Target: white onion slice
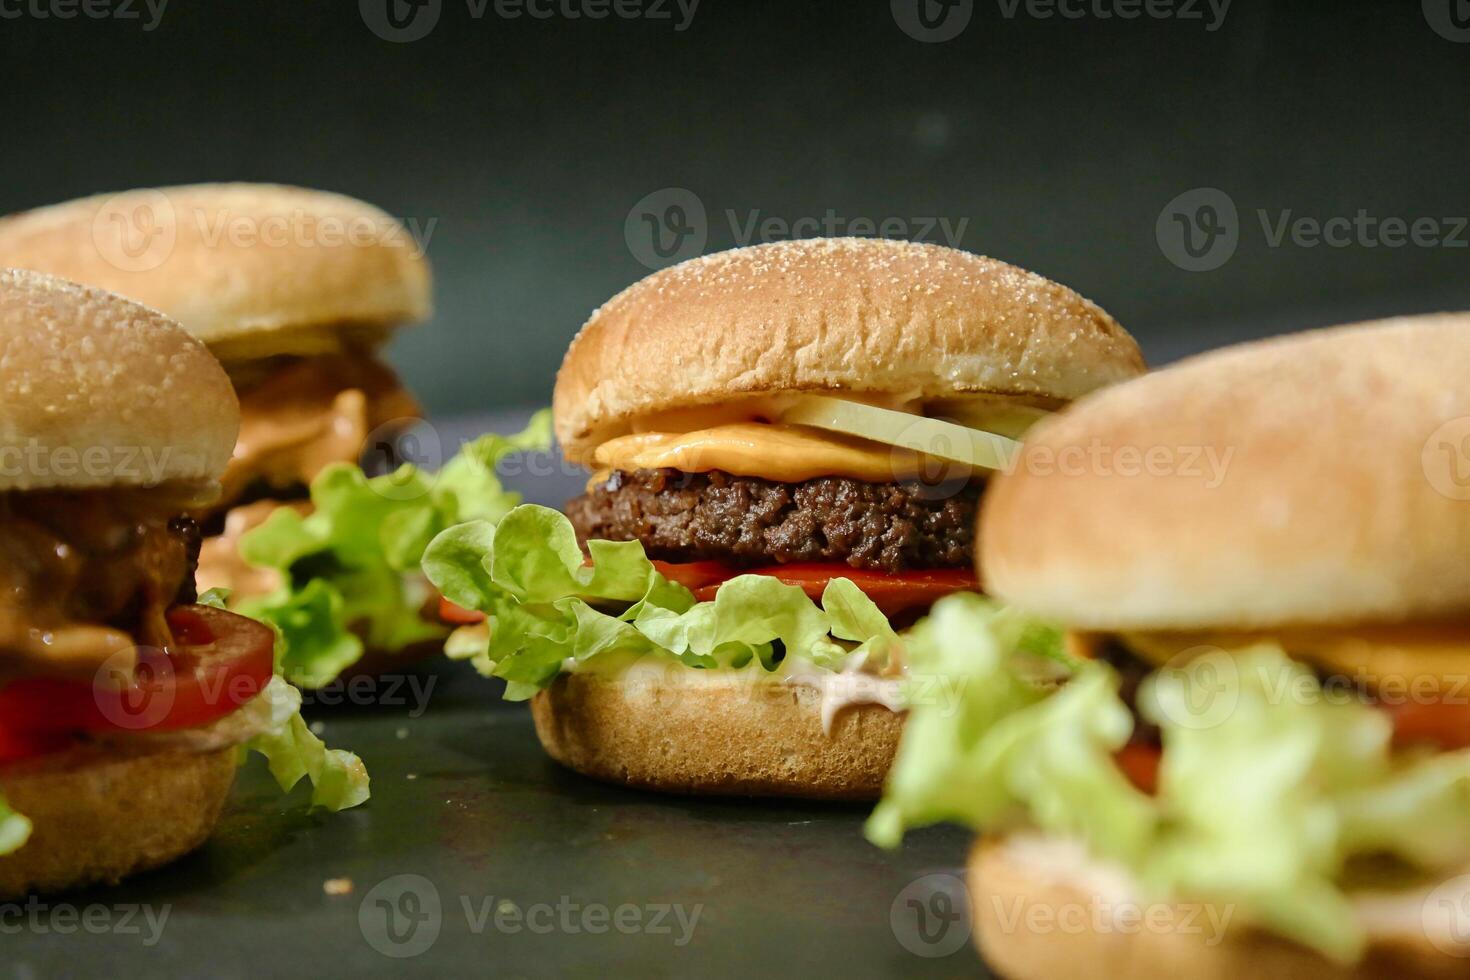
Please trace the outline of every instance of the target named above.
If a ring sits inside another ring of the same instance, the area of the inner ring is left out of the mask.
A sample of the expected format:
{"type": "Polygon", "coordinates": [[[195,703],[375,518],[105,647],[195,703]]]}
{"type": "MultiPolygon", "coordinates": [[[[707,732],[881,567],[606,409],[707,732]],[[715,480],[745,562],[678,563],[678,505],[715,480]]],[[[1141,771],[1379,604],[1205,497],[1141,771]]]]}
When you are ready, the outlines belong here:
{"type": "Polygon", "coordinates": [[[944,421],[822,395],[801,395],[781,413],[779,421],[787,424],[804,425],[847,434],[982,469],[1006,470],[1020,448],[1020,442],[1005,436],[944,421]]]}

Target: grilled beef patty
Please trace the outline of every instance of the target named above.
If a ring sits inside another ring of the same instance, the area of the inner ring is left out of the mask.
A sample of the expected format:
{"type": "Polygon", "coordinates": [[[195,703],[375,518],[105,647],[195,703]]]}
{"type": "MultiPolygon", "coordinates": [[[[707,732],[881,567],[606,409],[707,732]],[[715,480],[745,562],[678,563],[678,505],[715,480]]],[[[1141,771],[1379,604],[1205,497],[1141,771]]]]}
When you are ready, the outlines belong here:
{"type": "Polygon", "coordinates": [[[852,567],[890,572],[968,566],[972,563],[972,543],[980,488],[972,483],[943,493],[917,482],[871,483],[840,477],[822,477],[798,483],[785,483],[719,472],[693,473],[662,469],[618,472],[567,504],[566,512],[581,539],[641,540],[650,557],[672,561],[718,560],[739,565],[799,562],[840,562],[852,567]]]}

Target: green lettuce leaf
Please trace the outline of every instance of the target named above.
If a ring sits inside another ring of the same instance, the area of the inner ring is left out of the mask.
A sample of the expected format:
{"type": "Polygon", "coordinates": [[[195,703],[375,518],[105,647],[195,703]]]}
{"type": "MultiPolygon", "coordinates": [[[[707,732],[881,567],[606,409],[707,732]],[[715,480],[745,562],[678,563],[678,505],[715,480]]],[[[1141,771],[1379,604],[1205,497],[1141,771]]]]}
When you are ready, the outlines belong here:
{"type": "Polygon", "coordinates": [[[10,808],[4,798],[0,795],[0,856],[14,852],[26,843],[30,835],[32,827],[30,821],[10,808]]]}
{"type": "Polygon", "coordinates": [[[523,504],[504,516],[498,523],[472,522],[445,530],[432,541],[421,560],[424,574],[448,599],[465,608],[486,613],[488,629],[462,631],[445,647],[449,655],[472,660],[481,673],[508,681],[507,698],[524,699],[552,682],[568,661],[582,663],[593,658],[662,656],[694,667],[792,671],[800,664],[835,670],[856,652],[881,665],[896,637],[883,614],[849,579],[834,579],[819,606],[800,589],[764,575],[741,575],[724,582],[712,601],[696,603],[688,590],[660,575],[638,542],[589,541],[586,564],[570,522],[556,510],[523,504]]]}
{"type": "Polygon", "coordinates": [[[310,729],[300,713],[301,693],[278,676],[272,679],[263,693],[240,710],[254,714],[265,730],[242,745],[242,756],[253,751],[264,756],[271,772],[281,789],[288,792],[305,777],[313,786],[311,805],[337,811],[358,806],[369,798],[369,776],[361,760],[353,753],[328,748],[310,729]]]}
{"type": "Polygon", "coordinates": [[[989,831],[1025,826],[1084,842],[1093,854],[1127,868],[1147,896],[1231,903],[1239,916],[1345,963],[1360,957],[1365,941],[1341,884],[1345,867],[1354,858],[1388,854],[1430,872],[1460,867],[1470,856],[1470,751],[1405,755],[1392,752],[1390,724],[1381,711],[1323,690],[1313,674],[1272,645],[1204,657],[1154,673],[1140,690],[1140,712],[1160,728],[1164,750],[1156,795],[1134,789],[1113,760],[1134,725],[1114,674],[1104,663],[1074,662],[1067,681],[1051,692],[1032,683],[1016,654],[1038,631],[973,596],[943,599],[908,644],[915,676],[937,673],[951,684],[950,700],[916,698],[884,799],[867,823],[870,840],[892,847],[906,829],[947,819],[989,831]]]}
{"type": "Polygon", "coordinates": [[[241,537],[240,554],[251,565],[280,571],[283,585],[271,594],[238,601],[236,610],[274,626],[279,634],[278,666],[290,682],[306,688],[320,688],[360,659],[367,647],[394,651],[421,641],[442,639],[448,630],[420,615],[431,596],[418,574],[419,562],[428,543],[441,531],[470,520],[497,521],[519,503],[519,496],[504,489],[494,469],[510,453],[550,448],[550,412],[535,415],[524,431],[514,436],[485,435],[467,444],[434,475],[407,464],[393,473],[369,479],[358,467],[340,463],[323,470],[311,484],[312,511],[305,516],[286,506],[275,511],[262,525],[241,537]]]}
{"type": "Polygon", "coordinates": [[[868,822],[868,837],[885,847],[897,844],[905,829],[948,820],[989,827],[1006,827],[1025,821],[1034,807],[1079,835],[1135,849],[1150,820],[1147,801],[1111,765],[1111,754],[1127,740],[1132,724],[1128,710],[1116,697],[1116,678],[1102,665],[1082,665],[1059,690],[1029,657],[1061,658],[1059,634],[977,595],[958,595],[941,600],[908,638],[910,714],[884,798],[868,822]]]}
{"type": "Polygon", "coordinates": [[[1392,723],[1382,711],[1322,690],[1314,674],[1272,645],[1211,656],[1153,674],[1141,692],[1140,710],[1162,728],[1166,748],[1160,772],[1159,807],[1164,826],[1138,876],[1159,891],[1226,897],[1239,902],[1248,916],[1341,962],[1357,959],[1365,944],[1340,884],[1345,867],[1354,856],[1389,855],[1427,871],[1457,867],[1470,859],[1470,751],[1408,755],[1391,751],[1392,723]]]}

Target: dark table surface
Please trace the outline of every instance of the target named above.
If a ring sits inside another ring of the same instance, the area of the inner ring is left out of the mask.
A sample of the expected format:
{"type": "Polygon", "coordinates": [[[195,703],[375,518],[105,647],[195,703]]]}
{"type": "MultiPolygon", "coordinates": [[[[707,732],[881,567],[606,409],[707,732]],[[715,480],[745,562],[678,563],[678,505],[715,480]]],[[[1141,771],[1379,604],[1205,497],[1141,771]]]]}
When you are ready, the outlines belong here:
{"type": "MultiPolygon", "coordinates": [[[[600,784],[561,770],[541,753],[524,706],[500,702],[498,687],[462,665],[436,661],[378,684],[329,691],[307,709],[329,743],[359,752],[373,774],[373,799],[359,810],[333,815],[308,812],[302,790],[283,799],[257,759],[244,769],[219,830],[203,849],[178,864],[113,887],[0,906],[0,976],[18,978],[91,975],[356,976],[391,974],[530,976],[588,975],[649,977],[695,975],[974,976],[983,972],[970,946],[960,873],[970,835],[954,827],[923,830],[892,854],[872,847],[860,835],[867,808],[794,802],[662,797],[600,784]]],[[[532,501],[556,505],[577,491],[581,478],[552,458],[513,467],[508,479],[532,501]]],[[[486,427],[508,431],[522,415],[445,422],[438,430],[446,448],[486,427]]]]}

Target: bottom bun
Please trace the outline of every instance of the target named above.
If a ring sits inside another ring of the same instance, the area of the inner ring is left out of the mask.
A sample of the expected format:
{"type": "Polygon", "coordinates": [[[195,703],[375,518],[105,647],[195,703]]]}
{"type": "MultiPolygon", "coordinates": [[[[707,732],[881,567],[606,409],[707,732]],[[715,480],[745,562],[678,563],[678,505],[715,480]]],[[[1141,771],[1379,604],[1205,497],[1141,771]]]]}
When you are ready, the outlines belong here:
{"type": "Polygon", "coordinates": [[[1434,900],[1465,902],[1470,883],[1455,880],[1461,897],[1444,899],[1433,883],[1411,888],[1353,893],[1353,909],[1369,936],[1368,951],[1358,964],[1339,964],[1293,942],[1233,921],[1227,905],[1180,902],[1151,902],[1133,897],[1127,876],[1119,869],[1089,861],[1080,845],[1027,834],[995,841],[983,840],[972,851],[969,872],[975,937],[985,960],[998,973],[1013,980],[1187,977],[1191,980],[1231,980],[1241,977],[1275,980],[1362,980],[1369,978],[1462,978],[1470,974],[1470,947],[1463,936],[1457,937],[1434,900]]]}
{"type": "Polygon", "coordinates": [[[878,704],[847,705],[835,714],[829,734],[822,726],[822,690],[811,685],[756,681],[678,666],[649,671],[636,667],[621,675],[564,674],[532,700],[536,732],[550,757],[587,777],[673,793],[798,797],[818,799],[877,800],[897,749],[904,716],[878,704]]]}
{"type": "Polygon", "coordinates": [[[31,819],[34,829],[28,842],[15,853],[0,859],[0,899],[16,898],[31,892],[52,892],[89,884],[114,883],[128,875],[168,863],[199,847],[212,833],[238,770],[234,747],[206,754],[174,752],[125,755],[90,748],[0,767],[0,790],[13,809],[31,819]]]}

